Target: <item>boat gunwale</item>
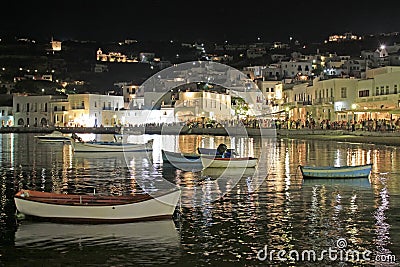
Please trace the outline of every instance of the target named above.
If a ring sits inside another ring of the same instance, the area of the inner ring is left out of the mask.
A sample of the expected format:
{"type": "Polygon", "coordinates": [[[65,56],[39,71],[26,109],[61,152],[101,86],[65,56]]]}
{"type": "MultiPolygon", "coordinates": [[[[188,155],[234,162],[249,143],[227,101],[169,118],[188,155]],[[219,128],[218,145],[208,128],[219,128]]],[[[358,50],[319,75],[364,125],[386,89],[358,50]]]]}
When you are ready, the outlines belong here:
{"type": "Polygon", "coordinates": [[[179,189],[175,189],[175,190],[163,193],[163,194],[152,195],[147,193],[143,194],[139,194],[134,196],[113,196],[91,195],[68,194],[64,194],[45,192],[38,191],[32,190],[21,190],[14,195],[14,197],[22,200],[39,203],[51,205],[64,206],[74,206],[97,207],[117,206],[134,204],[148,201],[153,200],[157,200],[157,198],[169,195],[179,191],[179,189]],[[23,193],[27,193],[29,196],[22,196],[23,193]]]}
{"type": "Polygon", "coordinates": [[[256,160],[259,158],[251,157],[240,157],[234,158],[236,157],[226,158],[219,157],[207,155],[202,155],[201,157],[214,160],[223,161],[243,161],[247,160],[248,161],[252,160],[256,160]]]}
{"type": "Polygon", "coordinates": [[[324,170],[322,171],[329,170],[347,170],[345,169],[353,170],[357,168],[370,168],[374,165],[371,163],[369,164],[357,165],[351,166],[347,165],[343,166],[317,166],[303,165],[299,165],[300,168],[306,170],[324,170]]]}
{"type": "Polygon", "coordinates": [[[200,159],[200,154],[192,153],[187,153],[177,152],[167,151],[162,149],[161,152],[166,156],[178,157],[182,159],[186,159],[190,161],[193,160],[193,161],[196,160],[200,159]]]}

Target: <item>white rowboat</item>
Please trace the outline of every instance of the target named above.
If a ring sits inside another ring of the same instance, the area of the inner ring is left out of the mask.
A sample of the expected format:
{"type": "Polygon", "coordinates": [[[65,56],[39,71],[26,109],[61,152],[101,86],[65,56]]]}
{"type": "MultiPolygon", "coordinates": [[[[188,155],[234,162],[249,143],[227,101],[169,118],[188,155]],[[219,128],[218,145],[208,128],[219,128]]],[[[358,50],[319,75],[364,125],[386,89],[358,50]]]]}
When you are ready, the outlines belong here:
{"type": "Polygon", "coordinates": [[[136,144],[116,142],[72,142],[72,147],[73,145],[74,152],[137,152],[152,151],[153,138],[146,143],[142,144],[136,144]]]}
{"type": "Polygon", "coordinates": [[[63,135],[61,132],[57,131],[54,131],[51,133],[43,135],[38,135],[34,137],[36,138],[42,142],[69,142],[71,141],[71,137],[63,135]]]}
{"type": "Polygon", "coordinates": [[[176,206],[180,198],[180,190],[176,190],[156,196],[146,194],[123,196],[107,196],[85,195],[61,194],[44,192],[29,190],[21,190],[15,195],[14,199],[18,212],[30,217],[43,220],[62,222],[101,223],[117,223],[172,218],[176,206]]]}
{"type": "Polygon", "coordinates": [[[342,166],[338,167],[330,166],[305,166],[299,165],[303,178],[358,178],[362,178],[369,177],[372,168],[372,164],[364,164],[366,165],[350,166],[342,166]]]}
{"type": "Polygon", "coordinates": [[[191,164],[199,164],[201,163],[200,156],[199,154],[191,153],[193,154],[166,151],[162,149],[161,152],[162,152],[162,156],[163,162],[167,162],[172,164],[176,163],[191,164]]]}
{"type": "Polygon", "coordinates": [[[227,158],[221,158],[210,156],[201,155],[201,159],[203,167],[204,168],[251,168],[256,166],[258,160],[257,158],[249,157],[227,158]]]}

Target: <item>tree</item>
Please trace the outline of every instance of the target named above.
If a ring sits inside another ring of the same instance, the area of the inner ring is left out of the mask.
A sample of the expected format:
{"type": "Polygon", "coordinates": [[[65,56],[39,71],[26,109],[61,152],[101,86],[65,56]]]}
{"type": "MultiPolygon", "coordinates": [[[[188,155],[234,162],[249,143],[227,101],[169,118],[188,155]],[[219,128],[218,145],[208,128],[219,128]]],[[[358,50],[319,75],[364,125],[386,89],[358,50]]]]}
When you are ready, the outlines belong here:
{"type": "Polygon", "coordinates": [[[239,97],[233,97],[231,100],[233,108],[234,108],[235,114],[237,116],[246,116],[248,112],[249,108],[248,105],[243,98],[239,97]]]}

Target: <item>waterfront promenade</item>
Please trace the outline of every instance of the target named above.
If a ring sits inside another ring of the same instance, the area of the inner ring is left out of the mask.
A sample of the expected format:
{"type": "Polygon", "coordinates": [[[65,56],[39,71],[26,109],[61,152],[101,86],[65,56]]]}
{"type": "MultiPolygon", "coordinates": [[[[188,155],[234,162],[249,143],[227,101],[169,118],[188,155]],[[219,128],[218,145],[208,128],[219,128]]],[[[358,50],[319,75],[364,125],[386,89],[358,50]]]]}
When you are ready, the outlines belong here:
{"type": "Polygon", "coordinates": [[[354,131],[342,130],[336,130],[310,129],[306,128],[300,129],[284,129],[240,127],[199,128],[191,128],[186,126],[172,125],[165,125],[163,126],[131,127],[122,129],[119,127],[4,127],[0,128],[0,133],[49,133],[55,130],[61,131],[63,133],[81,133],[110,134],[121,133],[141,135],[142,134],[156,134],[171,135],[180,134],[215,135],[245,136],[256,137],[261,136],[265,137],[288,138],[302,139],[325,140],[343,142],[366,143],[400,146],[400,131],[393,132],[381,131],[366,131],[358,130],[354,131]]]}

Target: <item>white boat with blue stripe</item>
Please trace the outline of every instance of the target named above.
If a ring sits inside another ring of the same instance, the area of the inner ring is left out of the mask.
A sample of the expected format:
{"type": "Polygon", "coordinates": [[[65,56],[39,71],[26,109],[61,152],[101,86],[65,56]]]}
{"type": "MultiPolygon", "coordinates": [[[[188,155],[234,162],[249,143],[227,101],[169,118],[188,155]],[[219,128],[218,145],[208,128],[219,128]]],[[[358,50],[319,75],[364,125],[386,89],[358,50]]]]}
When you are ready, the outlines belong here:
{"type": "Polygon", "coordinates": [[[369,177],[373,164],[364,164],[366,165],[346,166],[342,166],[338,167],[332,166],[305,166],[299,165],[303,178],[362,178],[369,177]]]}

